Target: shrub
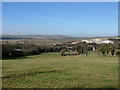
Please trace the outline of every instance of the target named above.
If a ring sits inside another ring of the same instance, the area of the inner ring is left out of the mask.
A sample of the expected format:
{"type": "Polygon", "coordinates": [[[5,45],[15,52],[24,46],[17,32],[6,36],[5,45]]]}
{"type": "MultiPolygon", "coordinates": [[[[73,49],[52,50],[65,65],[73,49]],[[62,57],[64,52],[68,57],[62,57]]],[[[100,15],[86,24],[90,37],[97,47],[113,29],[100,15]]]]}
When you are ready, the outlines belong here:
{"type": "Polygon", "coordinates": [[[114,56],[115,50],[115,49],[114,45],[110,44],[104,44],[100,46],[99,51],[100,52],[105,56],[109,54],[109,51],[113,57],[114,56]]]}
{"type": "Polygon", "coordinates": [[[14,48],[14,46],[10,44],[2,44],[2,58],[9,58],[10,57],[10,53],[13,52],[14,48]]]}
{"type": "Polygon", "coordinates": [[[115,50],[113,48],[111,51],[111,55],[113,56],[115,52],[115,50]]]}
{"type": "Polygon", "coordinates": [[[120,56],[120,51],[117,51],[115,54],[118,56],[120,56]]]}
{"type": "Polygon", "coordinates": [[[65,56],[65,49],[63,49],[60,51],[61,55],[61,56],[65,56]]]}
{"type": "Polygon", "coordinates": [[[13,51],[11,54],[12,57],[17,57],[24,56],[24,53],[22,52],[13,51]]]}
{"type": "Polygon", "coordinates": [[[38,55],[40,53],[38,51],[34,50],[32,52],[33,55],[38,55]]]}
{"type": "Polygon", "coordinates": [[[82,52],[82,49],[79,45],[77,48],[78,55],[79,54],[83,53],[82,52]]]}

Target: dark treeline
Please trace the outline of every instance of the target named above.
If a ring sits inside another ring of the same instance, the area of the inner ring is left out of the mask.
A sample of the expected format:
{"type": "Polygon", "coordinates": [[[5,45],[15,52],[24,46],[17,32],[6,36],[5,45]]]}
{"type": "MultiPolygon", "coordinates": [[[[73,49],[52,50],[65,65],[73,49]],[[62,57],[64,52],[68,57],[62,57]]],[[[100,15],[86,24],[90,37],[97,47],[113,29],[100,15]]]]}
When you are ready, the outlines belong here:
{"type": "Polygon", "coordinates": [[[88,52],[91,51],[97,51],[101,53],[105,56],[109,55],[110,53],[113,57],[116,53],[116,55],[120,55],[120,52],[116,52],[116,48],[117,50],[120,49],[119,44],[98,44],[94,43],[88,44],[89,43],[80,42],[80,43],[73,45],[66,43],[64,43],[60,45],[43,45],[27,44],[14,44],[16,45],[10,44],[2,44],[2,57],[3,59],[7,58],[16,57],[22,57],[20,56],[24,57],[30,55],[37,55],[42,53],[53,52],[61,52],[61,55],[64,56],[65,56],[65,52],[66,52],[70,51],[67,49],[70,47],[72,47],[72,50],[78,53],[77,54],[77,55],[84,54],[87,56],[88,56],[88,52]]]}
{"type": "Polygon", "coordinates": [[[42,53],[53,52],[60,52],[62,48],[54,47],[53,47],[49,45],[41,45],[27,44],[14,44],[16,45],[10,44],[2,44],[2,58],[5,59],[3,58],[17,57],[24,56],[33,55],[37,55],[42,53]]]}

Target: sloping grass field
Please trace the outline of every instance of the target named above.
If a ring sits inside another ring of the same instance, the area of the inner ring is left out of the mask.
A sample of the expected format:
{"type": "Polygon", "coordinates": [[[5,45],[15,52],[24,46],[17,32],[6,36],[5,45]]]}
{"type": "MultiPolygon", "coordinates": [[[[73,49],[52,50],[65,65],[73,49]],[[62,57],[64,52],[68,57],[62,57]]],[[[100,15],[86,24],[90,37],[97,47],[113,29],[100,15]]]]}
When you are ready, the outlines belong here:
{"type": "Polygon", "coordinates": [[[14,59],[2,60],[3,69],[2,78],[2,83],[3,88],[118,88],[118,57],[114,56],[113,57],[109,56],[105,57],[101,56],[96,56],[92,55],[88,56],[83,55],[75,56],[67,56],[63,57],[58,53],[44,53],[44,54],[32,56],[29,56],[24,59],[14,59]]]}

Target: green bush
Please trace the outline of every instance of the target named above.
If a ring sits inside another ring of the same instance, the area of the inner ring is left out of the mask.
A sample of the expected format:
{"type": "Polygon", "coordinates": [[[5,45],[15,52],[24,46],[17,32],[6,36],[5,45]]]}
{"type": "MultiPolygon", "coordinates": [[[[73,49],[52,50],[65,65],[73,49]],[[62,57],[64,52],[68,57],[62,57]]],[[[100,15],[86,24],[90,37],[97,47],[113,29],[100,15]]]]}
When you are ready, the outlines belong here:
{"type": "Polygon", "coordinates": [[[65,56],[65,49],[63,49],[60,51],[61,55],[61,56],[65,56]]]}
{"type": "Polygon", "coordinates": [[[14,45],[8,44],[2,44],[2,58],[4,59],[5,58],[9,58],[10,57],[10,53],[13,52],[14,48],[14,45]]]}
{"type": "Polygon", "coordinates": [[[117,51],[115,54],[118,56],[120,56],[120,51],[117,51]]]}

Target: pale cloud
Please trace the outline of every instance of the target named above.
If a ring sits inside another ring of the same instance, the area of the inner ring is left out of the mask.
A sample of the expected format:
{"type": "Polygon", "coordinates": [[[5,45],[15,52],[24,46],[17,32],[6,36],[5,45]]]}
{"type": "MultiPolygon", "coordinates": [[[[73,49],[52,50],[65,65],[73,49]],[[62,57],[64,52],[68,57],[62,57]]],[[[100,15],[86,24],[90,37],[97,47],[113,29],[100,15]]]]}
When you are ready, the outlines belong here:
{"type": "MultiPolygon", "coordinates": [[[[34,16],[34,17],[47,19],[56,21],[69,24],[80,25],[79,23],[73,22],[66,20],[58,18],[56,18],[52,17],[39,14],[36,14],[25,12],[14,10],[13,12],[21,14],[25,14],[34,16]]],[[[35,21],[34,20],[34,22],[35,22],[35,21]]]]}

